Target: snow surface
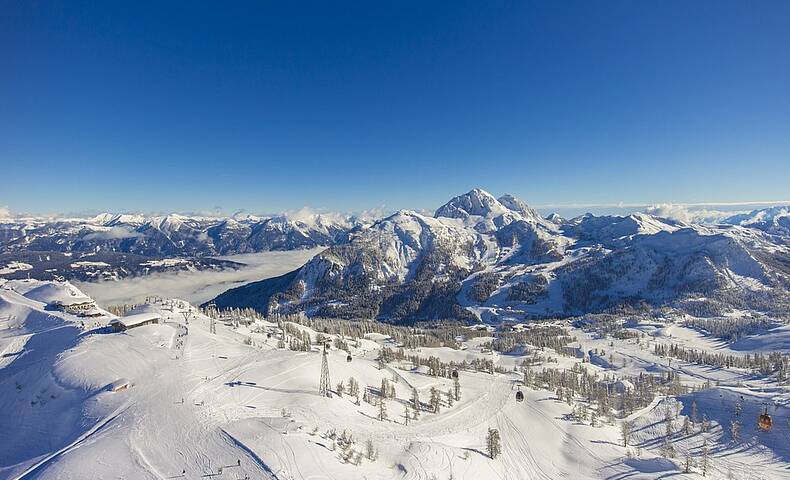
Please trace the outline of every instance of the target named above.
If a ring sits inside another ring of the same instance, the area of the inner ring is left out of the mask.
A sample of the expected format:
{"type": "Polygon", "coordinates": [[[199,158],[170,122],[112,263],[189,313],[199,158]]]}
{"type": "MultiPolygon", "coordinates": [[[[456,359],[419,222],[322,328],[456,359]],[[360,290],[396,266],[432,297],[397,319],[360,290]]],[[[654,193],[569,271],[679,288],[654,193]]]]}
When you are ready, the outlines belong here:
{"type": "MultiPolygon", "coordinates": [[[[216,322],[216,334],[210,333],[210,320],[184,302],[167,300],[136,310],[161,315],[164,323],[135,328],[123,333],[111,333],[104,327],[113,317],[107,314],[87,326],[82,318],[45,310],[47,300],[82,295],[69,283],[10,281],[0,285],[0,430],[5,434],[0,449],[0,478],[49,479],[92,478],[153,479],[177,478],[256,479],[419,479],[442,478],[499,479],[618,479],[701,478],[700,473],[682,474],[682,457],[666,460],[658,454],[663,432],[661,423],[666,407],[680,411],[679,422],[690,413],[692,400],[711,419],[711,431],[679,437],[674,446],[681,452],[699,452],[704,437],[710,446],[712,467],[708,478],[787,478],[790,465],[788,391],[746,371],[712,368],[655,357],[651,345],[677,343],[695,348],[742,355],[738,342],[732,346],[705,337],[699,332],[676,324],[633,324],[627,328],[647,338],[619,340],[573,329],[579,351],[606,350],[612,357],[591,355],[590,369],[616,376],[673,370],[686,382],[719,385],[680,397],[661,397],[631,416],[634,423],[633,447],[622,447],[617,424],[594,426],[568,418],[572,407],[558,400],[553,391],[524,389],[525,402],[513,401],[520,374],[461,371],[461,400],[435,414],[423,411],[419,420],[404,423],[402,407],[416,387],[424,403],[432,386],[445,393],[453,383],[406,362],[380,368],[377,350],[393,341],[383,334],[369,334],[350,350],[354,361],[346,362],[346,352],[332,349],[327,356],[333,385],[352,376],[364,387],[378,388],[383,377],[394,381],[397,399],[387,401],[389,420],[377,420],[377,407],[363,402],[357,406],[349,395],[318,396],[321,351],[298,352],[276,348],[277,325],[259,320],[248,327],[216,322]],[[753,419],[767,402],[777,425],[771,433],[759,433],[752,421],[743,420],[742,441],[734,442],[727,427],[733,418],[733,404],[743,396],[743,419],[753,419]],[[327,432],[352,434],[360,453],[370,439],[378,452],[376,460],[363,458],[359,466],[343,461],[340,448],[327,432]],[[484,437],[489,427],[500,430],[504,453],[494,461],[484,454],[484,437]]],[[[506,369],[520,364],[526,354],[493,354],[482,347],[489,337],[464,341],[460,350],[443,347],[417,349],[420,356],[436,355],[444,361],[489,359],[506,369]]],[[[552,368],[570,368],[581,360],[546,352],[552,368]]],[[[315,339],[317,333],[306,327],[297,326],[315,339]]]]}

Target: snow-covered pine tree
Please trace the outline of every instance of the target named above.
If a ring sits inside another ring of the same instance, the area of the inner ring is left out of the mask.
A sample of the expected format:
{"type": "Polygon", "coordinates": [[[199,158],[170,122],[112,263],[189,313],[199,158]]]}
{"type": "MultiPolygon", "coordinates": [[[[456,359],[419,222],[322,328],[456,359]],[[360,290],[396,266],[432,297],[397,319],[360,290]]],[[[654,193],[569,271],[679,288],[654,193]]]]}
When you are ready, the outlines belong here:
{"type": "Polygon", "coordinates": [[[439,391],[435,387],[431,387],[430,394],[430,403],[433,413],[438,414],[440,410],[441,402],[439,391]]]}
{"type": "Polygon", "coordinates": [[[621,424],[621,438],[623,442],[623,447],[628,447],[630,440],[631,434],[633,430],[633,422],[629,421],[623,421],[621,424]]]}
{"type": "Polygon", "coordinates": [[[665,436],[662,443],[661,449],[661,453],[663,457],[670,459],[675,457],[675,449],[672,441],[670,437],[665,436]]]}
{"type": "Polygon", "coordinates": [[[706,414],[703,413],[701,424],[701,431],[706,434],[709,430],[710,426],[710,422],[706,414]]]}
{"type": "Polygon", "coordinates": [[[366,443],[366,457],[371,461],[375,461],[377,457],[377,453],[373,442],[371,439],[368,439],[366,443]]]}
{"type": "Polygon", "coordinates": [[[498,430],[489,428],[486,439],[486,446],[487,452],[490,458],[494,459],[501,454],[501,440],[500,435],[498,430]]]}
{"type": "Polygon", "coordinates": [[[673,409],[666,407],[665,410],[665,418],[664,418],[666,434],[667,437],[671,437],[675,433],[674,426],[674,422],[675,418],[673,409]]]}
{"type": "Polygon", "coordinates": [[[732,420],[731,423],[730,427],[730,431],[733,441],[737,443],[740,439],[741,423],[737,420],[732,420]]]}
{"type": "Polygon", "coordinates": [[[350,395],[356,397],[358,396],[359,392],[359,385],[355,378],[354,377],[350,377],[348,381],[349,396],[350,395]]]}
{"type": "Polygon", "coordinates": [[[709,450],[708,446],[707,439],[703,439],[702,454],[701,464],[702,472],[702,476],[706,476],[708,471],[710,462],[709,457],[709,450]]]}
{"type": "Polygon", "coordinates": [[[382,398],[379,399],[378,407],[379,407],[378,417],[380,421],[384,421],[388,418],[387,414],[386,399],[382,397],[382,398]]]}
{"type": "Polygon", "coordinates": [[[389,394],[389,382],[386,378],[382,378],[380,388],[380,396],[383,398],[388,398],[389,394]]]}

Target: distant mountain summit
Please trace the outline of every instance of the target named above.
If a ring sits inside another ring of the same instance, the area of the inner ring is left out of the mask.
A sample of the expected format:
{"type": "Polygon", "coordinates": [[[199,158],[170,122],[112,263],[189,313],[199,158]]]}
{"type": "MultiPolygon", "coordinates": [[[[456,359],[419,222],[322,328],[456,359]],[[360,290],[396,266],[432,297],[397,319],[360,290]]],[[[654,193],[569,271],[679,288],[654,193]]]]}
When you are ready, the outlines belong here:
{"type": "Polygon", "coordinates": [[[401,211],[353,233],[346,242],[332,246],[299,269],[281,277],[260,281],[227,291],[214,300],[221,307],[253,307],[267,314],[302,311],[315,316],[377,318],[400,323],[443,318],[496,320],[573,315],[619,308],[675,308],[691,312],[722,312],[742,305],[783,314],[789,312],[790,252],[785,244],[757,229],[694,225],[638,213],[624,217],[587,215],[567,221],[555,215],[544,220],[524,202],[508,194],[498,198],[479,188],[450,199],[431,218],[412,211],[401,211]]]}
{"type": "Polygon", "coordinates": [[[724,220],[722,223],[743,226],[758,229],[770,234],[787,237],[790,236],[790,206],[780,206],[763,209],[755,210],[747,214],[741,214],[732,216],[724,220]]]}
{"type": "Polygon", "coordinates": [[[512,211],[500,203],[494,196],[483,190],[479,189],[475,189],[465,194],[455,197],[445,204],[437,209],[434,216],[439,217],[466,219],[473,216],[488,218],[494,218],[511,212],[512,211]]]}

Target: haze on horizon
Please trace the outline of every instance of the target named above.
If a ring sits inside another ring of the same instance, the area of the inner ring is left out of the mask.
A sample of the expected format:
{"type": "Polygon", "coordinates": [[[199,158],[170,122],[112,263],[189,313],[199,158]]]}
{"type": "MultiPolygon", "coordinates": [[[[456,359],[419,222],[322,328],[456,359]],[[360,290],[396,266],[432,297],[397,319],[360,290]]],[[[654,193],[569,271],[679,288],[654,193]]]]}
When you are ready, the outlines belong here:
{"type": "Polygon", "coordinates": [[[650,3],[524,2],[506,4],[402,2],[372,5],[315,2],[285,5],[242,2],[221,6],[198,6],[185,2],[138,2],[122,6],[72,2],[50,5],[21,2],[6,5],[0,24],[0,62],[6,74],[0,77],[0,160],[4,179],[0,203],[12,212],[150,211],[280,212],[308,206],[329,211],[359,211],[377,207],[431,209],[474,187],[516,195],[544,212],[564,209],[640,210],[654,203],[707,204],[786,201],[790,179],[790,62],[785,51],[790,39],[786,23],[790,9],[786,2],[763,2],[758,10],[743,2],[670,2],[650,3]]]}

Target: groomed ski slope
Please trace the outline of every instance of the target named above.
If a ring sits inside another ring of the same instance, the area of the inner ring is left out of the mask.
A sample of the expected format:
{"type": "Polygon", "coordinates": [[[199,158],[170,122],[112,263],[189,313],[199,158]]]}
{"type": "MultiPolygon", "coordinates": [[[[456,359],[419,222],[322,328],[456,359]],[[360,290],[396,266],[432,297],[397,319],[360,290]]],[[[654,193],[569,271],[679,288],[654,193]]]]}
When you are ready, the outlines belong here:
{"type": "MultiPolygon", "coordinates": [[[[665,361],[625,340],[610,348],[610,339],[600,340],[577,330],[581,349],[603,348],[615,352],[612,365],[586,366],[615,374],[676,368],[687,382],[720,381],[720,386],[676,398],[660,398],[634,415],[633,447],[623,448],[617,424],[594,426],[568,418],[573,407],[557,400],[554,391],[524,389],[524,403],[513,400],[521,374],[460,371],[461,399],[449,407],[444,394],[439,414],[429,413],[427,406],[431,386],[447,393],[453,382],[397,362],[382,368],[377,359],[381,345],[393,346],[387,336],[372,334],[352,348],[352,362],[347,362],[346,353],[332,348],[328,355],[332,386],[353,376],[375,399],[382,377],[394,382],[396,398],[386,402],[388,419],[380,422],[378,407],[345,395],[318,396],[321,351],[299,352],[276,348],[276,325],[259,321],[260,330],[272,332],[272,337],[217,321],[214,335],[209,317],[194,313],[187,323],[183,312],[194,309],[184,302],[167,300],[141,309],[160,313],[165,322],[114,334],[100,327],[112,317],[84,326],[84,319],[46,310],[45,304],[27,297],[35,282],[14,281],[0,287],[0,349],[3,353],[0,373],[3,443],[0,447],[0,478],[45,479],[111,478],[116,479],[260,479],[448,479],[615,479],[702,478],[699,473],[683,474],[682,455],[672,461],[660,458],[661,420],[668,405],[680,411],[679,425],[694,400],[710,419],[711,468],[706,478],[787,478],[789,461],[786,391],[743,373],[665,361]],[[734,400],[744,396],[742,442],[733,442],[728,431],[734,400]],[[770,401],[778,426],[769,434],[759,434],[751,419],[770,401]],[[498,429],[502,439],[502,455],[493,461],[484,453],[487,429],[498,429]],[[404,425],[404,409],[416,387],[424,406],[419,418],[404,425]],[[339,439],[344,431],[356,440],[347,449],[339,439]],[[367,459],[368,439],[376,451],[375,460],[367,459]]],[[[486,353],[479,338],[464,343],[464,349],[422,348],[418,354],[456,361],[484,357],[510,369],[525,357],[486,353]]],[[[678,326],[650,331],[655,341],[695,342],[695,332],[678,326]]],[[[675,441],[678,452],[700,450],[703,434],[694,432],[675,441]]],[[[571,367],[575,359],[558,356],[551,367],[571,367]]]]}

